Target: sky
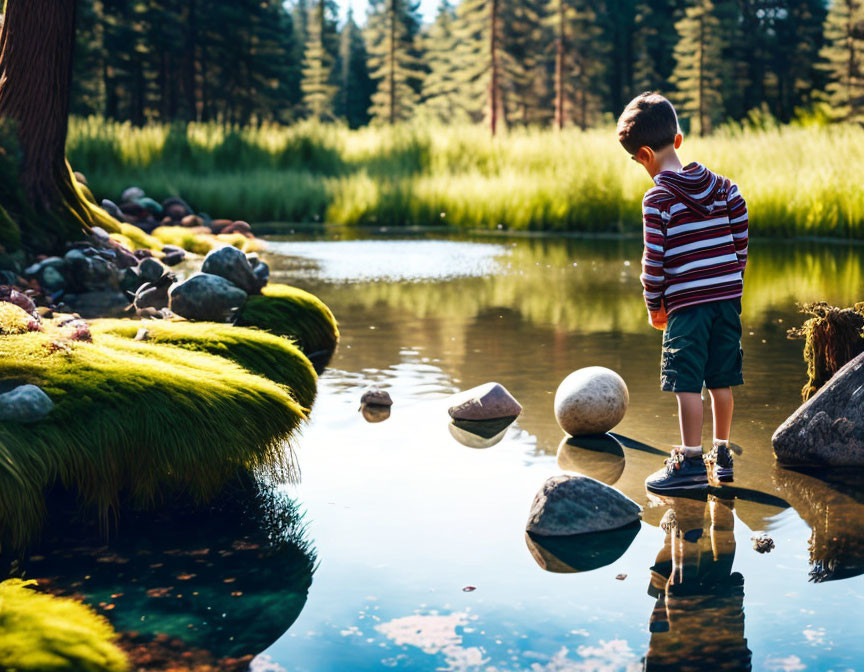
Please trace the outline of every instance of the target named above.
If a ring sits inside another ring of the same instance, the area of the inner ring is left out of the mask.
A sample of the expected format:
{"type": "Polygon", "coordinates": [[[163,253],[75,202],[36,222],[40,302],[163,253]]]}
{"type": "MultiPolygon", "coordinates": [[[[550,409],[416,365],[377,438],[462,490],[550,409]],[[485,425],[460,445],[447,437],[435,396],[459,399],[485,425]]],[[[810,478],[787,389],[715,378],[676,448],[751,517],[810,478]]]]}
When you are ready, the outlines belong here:
{"type": "MultiPolygon", "coordinates": [[[[358,23],[364,24],[368,5],[367,0],[339,0],[340,14],[340,21],[344,20],[347,14],[349,6],[353,6],[355,17],[358,23]]],[[[420,10],[425,22],[433,20],[434,18],[439,0],[420,0],[420,10]]]]}

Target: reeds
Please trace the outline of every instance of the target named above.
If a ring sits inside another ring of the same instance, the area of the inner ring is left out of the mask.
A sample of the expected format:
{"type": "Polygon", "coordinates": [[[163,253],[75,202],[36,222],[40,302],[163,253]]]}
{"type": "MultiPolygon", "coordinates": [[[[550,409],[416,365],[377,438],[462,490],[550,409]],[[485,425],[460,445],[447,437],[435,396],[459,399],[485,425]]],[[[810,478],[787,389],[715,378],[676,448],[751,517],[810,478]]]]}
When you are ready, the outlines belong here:
{"type": "MultiPolygon", "coordinates": [[[[639,232],[641,198],[650,181],[641,168],[628,159],[610,128],[556,131],[518,129],[493,140],[477,127],[373,127],[352,131],[340,126],[309,123],[228,130],[214,124],[136,127],[93,118],[72,120],[67,151],[73,166],[84,172],[98,197],[113,197],[133,183],[160,197],[175,193],[214,216],[261,221],[324,222],[347,225],[449,225],[467,228],[593,232],[639,232]]],[[[682,153],[684,161],[697,160],[738,182],[749,204],[753,231],[756,235],[864,238],[864,194],[857,177],[864,172],[864,155],[856,149],[864,144],[864,129],[857,126],[769,126],[762,128],[726,127],[709,138],[686,138],[682,153]]]]}

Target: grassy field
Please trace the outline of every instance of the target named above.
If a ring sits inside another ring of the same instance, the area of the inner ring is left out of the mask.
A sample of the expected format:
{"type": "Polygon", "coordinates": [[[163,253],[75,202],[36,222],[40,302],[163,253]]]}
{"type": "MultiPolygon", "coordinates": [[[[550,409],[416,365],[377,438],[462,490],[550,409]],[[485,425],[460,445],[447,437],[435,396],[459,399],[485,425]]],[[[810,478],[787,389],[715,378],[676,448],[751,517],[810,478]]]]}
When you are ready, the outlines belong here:
{"type": "MultiPolygon", "coordinates": [[[[258,221],[323,222],[345,225],[447,225],[466,228],[584,232],[639,232],[641,195],[650,184],[647,174],[622,151],[611,128],[582,131],[515,130],[494,140],[480,127],[417,127],[348,129],[314,124],[227,130],[215,124],[135,127],[92,119],[72,119],[67,150],[74,168],[85,173],[96,196],[117,198],[124,187],[137,185],[159,198],[176,193],[212,216],[258,221]]],[[[736,181],[749,202],[753,234],[771,236],[821,236],[864,239],[864,192],[859,183],[864,170],[864,127],[812,125],[753,129],[729,127],[706,139],[685,139],[682,160],[698,160],[736,181]]]]}

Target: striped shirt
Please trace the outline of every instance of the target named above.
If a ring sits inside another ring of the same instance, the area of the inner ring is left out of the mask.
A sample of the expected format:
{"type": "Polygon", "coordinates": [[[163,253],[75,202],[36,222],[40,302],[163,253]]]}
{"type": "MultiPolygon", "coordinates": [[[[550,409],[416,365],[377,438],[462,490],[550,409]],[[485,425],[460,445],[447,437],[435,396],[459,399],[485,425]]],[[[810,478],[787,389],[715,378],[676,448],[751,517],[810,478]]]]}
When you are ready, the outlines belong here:
{"type": "Polygon", "coordinates": [[[644,246],[641,280],[648,310],[657,311],[664,305],[668,315],[684,307],[710,302],[741,297],[743,289],[743,274],[747,261],[748,239],[748,219],[747,206],[736,185],[696,163],[691,163],[678,172],[664,170],[654,177],[655,186],[646,192],[643,202],[643,226],[644,246]]]}

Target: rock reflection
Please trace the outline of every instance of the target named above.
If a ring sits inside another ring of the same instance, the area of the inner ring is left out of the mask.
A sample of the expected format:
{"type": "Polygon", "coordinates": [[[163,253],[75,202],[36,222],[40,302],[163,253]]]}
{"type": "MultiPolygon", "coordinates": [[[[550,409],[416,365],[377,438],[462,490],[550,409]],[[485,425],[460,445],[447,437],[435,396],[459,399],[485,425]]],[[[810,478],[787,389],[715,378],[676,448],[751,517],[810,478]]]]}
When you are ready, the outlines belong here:
{"type": "Polygon", "coordinates": [[[135,669],[186,671],[220,670],[226,672],[246,670],[253,656],[265,650],[291,626],[304,607],[316,559],[294,504],[249,483],[238,485],[203,510],[177,504],[169,508],[170,514],[123,512],[119,526],[108,541],[95,525],[85,524],[66,515],[50,520],[42,544],[25,560],[4,559],[4,567],[11,565],[11,574],[38,581],[40,587],[53,594],[81,599],[106,617],[120,634],[120,646],[127,651],[135,669]]]}
{"type": "Polygon", "coordinates": [[[560,468],[566,471],[573,471],[593,478],[609,485],[616,483],[623,473],[625,466],[625,458],[622,444],[609,434],[575,437],[564,437],[559,445],[557,453],[557,461],[560,468]]]}
{"type": "Polygon", "coordinates": [[[774,478],[776,484],[811,529],[809,544],[811,569],[810,580],[816,582],[844,579],[864,574],[864,471],[853,469],[825,469],[806,472],[780,468],[775,471],[774,478]]]}
{"type": "Polygon", "coordinates": [[[648,593],[657,599],[649,620],[650,641],[644,664],[645,671],[698,670],[751,670],[751,654],[744,633],[743,589],[744,579],[740,573],[732,571],[735,549],[733,501],[709,496],[708,501],[695,499],[666,497],[661,500],[668,508],[660,524],[666,532],[664,544],[652,566],[648,593]]]}
{"type": "Polygon", "coordinates": [[[464,446],[477,449],[484,449],[495,445],[503,439],[508,429],[515,421],[518,416],[478,421],[453,419],[449,425],[449,430],[454,439],[464,446]]]}
{"type": "Polygon", "coordinates": [[[361,416],[369,423],[378,423],[387,420],[391,414],[391,406],[376,404],[369,404],[363,403],[360,407],[361,416]]]}
{"type": "Polygon", "coordinates": [[[615,530],[558,537],[534,535],[526,532],[526,543],[533,558],[542,569],[555,573],[571,573],[586,572],[609,565],[623,556],[637,535],[641,526],[640,522],[636,522],[615,530]]]}

